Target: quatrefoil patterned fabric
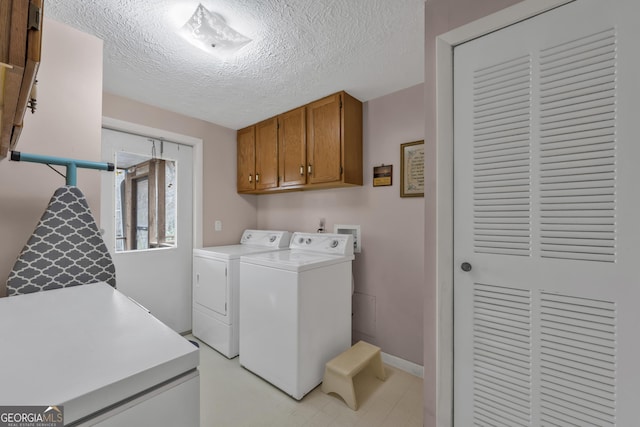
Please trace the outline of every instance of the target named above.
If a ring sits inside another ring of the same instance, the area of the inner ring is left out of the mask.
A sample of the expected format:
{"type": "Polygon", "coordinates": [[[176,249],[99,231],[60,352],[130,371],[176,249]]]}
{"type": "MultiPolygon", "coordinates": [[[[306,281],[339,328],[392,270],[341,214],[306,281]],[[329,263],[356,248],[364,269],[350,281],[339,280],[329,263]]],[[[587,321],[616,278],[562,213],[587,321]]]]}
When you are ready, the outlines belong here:
{"type": "Polygon", "coordinates": [[[103,281],[115,287],[115,267],[82,192],[76,186],[65,186],[56,190],[36,228],[14,265],[7,282],[7,292],[9,296],[36,292],[103,281]]]}

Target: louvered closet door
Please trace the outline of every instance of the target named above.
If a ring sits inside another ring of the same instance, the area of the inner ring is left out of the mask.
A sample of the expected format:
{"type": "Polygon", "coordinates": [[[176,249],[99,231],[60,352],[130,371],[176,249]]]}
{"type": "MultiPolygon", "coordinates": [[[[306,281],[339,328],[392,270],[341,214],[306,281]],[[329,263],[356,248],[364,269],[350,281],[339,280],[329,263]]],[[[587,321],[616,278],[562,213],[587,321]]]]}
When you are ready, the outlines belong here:
{"type": "Polygon", "coordinates": [[[454,401],[456,426],[639,426],[640,370],[640,232],[640,51],[638,47],[640,6],[635,0],[581,0],[457,47],[454,53],[455,134],[454,225],[454,324],[454,401]],[[467,261],[472,269],[466,272],[459,267],[467,261]]]}

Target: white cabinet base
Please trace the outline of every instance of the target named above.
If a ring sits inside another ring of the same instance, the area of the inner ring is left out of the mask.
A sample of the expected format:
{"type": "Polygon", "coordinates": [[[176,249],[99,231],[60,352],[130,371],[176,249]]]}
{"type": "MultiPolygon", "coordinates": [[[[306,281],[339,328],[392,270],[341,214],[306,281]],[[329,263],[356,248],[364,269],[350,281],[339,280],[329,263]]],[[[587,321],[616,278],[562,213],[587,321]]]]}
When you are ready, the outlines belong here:
{"type": "Polygon", "coordinates": [[[194,303],[193,314],[193,335],[226,357],[231,359],[238,356],[239,348],[238,327],[235,325],[229,325],[217,319],[209,313],[210,311],[198,304],[194,303]]]}
{"type": "Polygon", "coordinates": [[[159,388],[116,407],[101,415],[75,425],[82,426],[118,427],[139,426],[171,427],[175,426],[196,427],[200,426],[200,411],[199,396],[200,380],[198,370],[193,373],[175,380],[159,388]]]}

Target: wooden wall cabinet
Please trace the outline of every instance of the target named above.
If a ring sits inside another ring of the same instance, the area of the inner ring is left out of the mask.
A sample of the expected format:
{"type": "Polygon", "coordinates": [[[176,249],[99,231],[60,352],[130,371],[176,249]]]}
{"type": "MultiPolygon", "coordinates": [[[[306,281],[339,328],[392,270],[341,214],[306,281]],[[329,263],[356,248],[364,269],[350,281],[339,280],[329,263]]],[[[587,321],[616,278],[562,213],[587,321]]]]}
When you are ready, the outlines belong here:
{"type": "Polygon", "coordinates": [[[255,126],[250,126],[248,127],[237,131],[237,192],[251,192],[255,190],[255,126]]]}
{"type": "Polygon", "coordinates": [[[0,158],[6,157],[9,150],[15,148],[22,129],[24,115],[28,106],[40,61],[41,54],[42,20],[43,0],[1,0],[0,5],[0,158]]]}
{"type": "Polygon", "coordinates": [[[347,185],[362,185],[362,103],[345,92],[340,92],[309,104],[307,108],[307,143],[308,181],[309,185],[321,187],[328,184],[347,185]]]}
{"type": "Polygon", "coordinates": [[[275,117],[237,131],[237,191],[243,193],[249,193],[271,189],[278,187],[278,124],[277,117],[275,117]]]}
{"type": "Polygon", "coordinates": [[[280,178],[279,185],[282,188],[304,185],[307,179],[306,142],[306,109],[304,106],[280,115],[278,119],[279,126],[278,131],[279,165],[279,174],[280,178]]]}
{"type": "Polygon", "coordinates": [[[362,103],[345,92],[339,92],[250,127],[238,131],[238,193],[262,194],[272,192],[297,191],[358,185],[363,184],[362,149],[362,103]],[[259,174],[263,185],[249,186],[246,181],[251,174],[248,157],[242,149],[243,144],[249,144],[247,134],[251,128],[255,128],[255,166],[254,173],[259,174]],[[275,149],[271,143],[274,139],[274,127],[277,144],[275,149]],[[275,153],[275,181],[271,174],[273,170],[275,153]]]}
{"type": "Polygon", "coordinates": [[[255,176],[256,186],[256,190],[266,190],[278,187],[278,125],[277,116],[259,123],[255,125],[256,129],[256,136],[255,145],[256,157],[255,161],[256,165],[255,176]]]}

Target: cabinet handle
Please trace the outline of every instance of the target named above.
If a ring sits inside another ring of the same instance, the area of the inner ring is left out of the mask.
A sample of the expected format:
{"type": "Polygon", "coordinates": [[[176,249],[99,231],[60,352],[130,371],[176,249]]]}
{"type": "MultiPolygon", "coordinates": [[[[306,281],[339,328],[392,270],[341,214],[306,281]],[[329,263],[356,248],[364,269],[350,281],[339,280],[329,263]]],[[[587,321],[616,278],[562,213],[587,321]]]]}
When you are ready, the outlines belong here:
{"type": "Polygon", "coordinates": [[[259,181],[259,175],[260,174],[256,173],[256,183],[260,182],[259,181]]]}
{"type": "Polygon", "coordinates": [[[300,176],[303,176],[304,174],[304,167],[302,164],[300,167],[300,176]]]}
{"type": "Polygon", "coordinates": [[[308,166],[308,174],[311,175],[312,173],[312,166],[310,163],[308,166]]]}
{"type": "Polygon", "coordinates": [[[252,180],[252,174],[249,174],[248,179],[250,183],[254,182],[252,180]]]}

